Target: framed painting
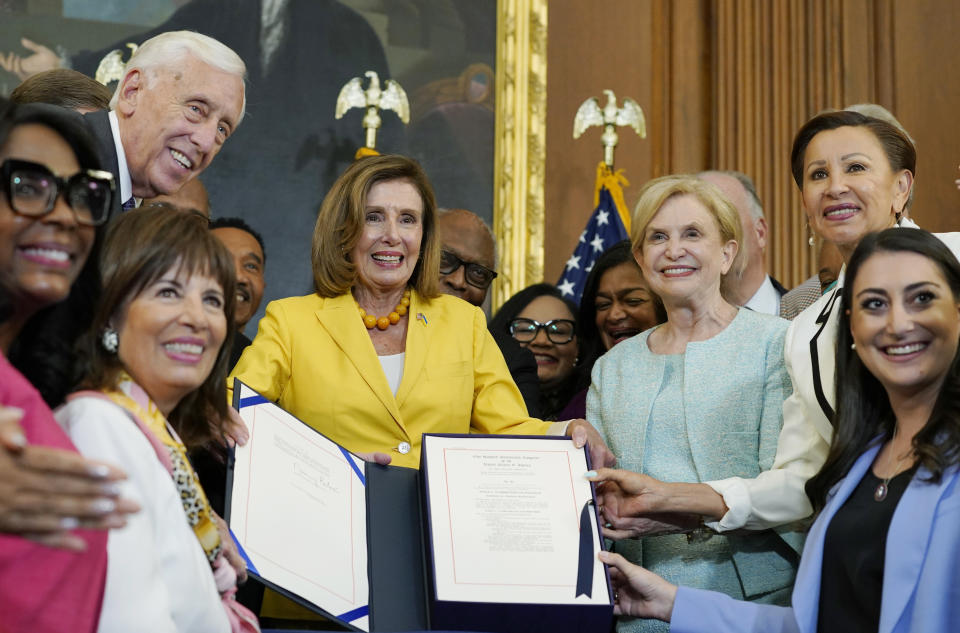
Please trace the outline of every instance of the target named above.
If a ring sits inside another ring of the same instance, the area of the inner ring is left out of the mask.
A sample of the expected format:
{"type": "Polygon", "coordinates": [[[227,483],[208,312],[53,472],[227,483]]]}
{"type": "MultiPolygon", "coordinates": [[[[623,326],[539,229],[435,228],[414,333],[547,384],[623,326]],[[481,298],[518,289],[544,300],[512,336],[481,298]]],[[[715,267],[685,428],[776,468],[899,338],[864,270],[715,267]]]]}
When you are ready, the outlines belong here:
{"type": "MultiPolygon", "coordinates": [[[[401,83],[410,100],[410,122],[405,127],[392,112],[385,112],[377,141],[378,151],[404,153],[419,160],[433,182],[440,206],[468,208],[493,225],[498,242],[500,276],[491,297],[495,307],[520,288],[542,277],[543,205],[542,201],[546,60],[546,0],[73,0],[0,0],[0,55],[18,55],[23,70],[66,65],[93,77],[102,60],[114,49],[128,57],[128,44],[137,44],[159,32],[188,28],[213,36],[237,51],[248,66],[247,117],[201,178],[210,193],[212,217],[240,217],[264,235],[268,261],[265,300],[311,292],[310,241],[316,213],[325,192],[363,144],[362,110],[353,110],[337,121],[333,114],[338,93],[346,82],[371,70],[401,83]]],[[[0,70],[0,95],[8,95],[26,74],[0,70]]]]}

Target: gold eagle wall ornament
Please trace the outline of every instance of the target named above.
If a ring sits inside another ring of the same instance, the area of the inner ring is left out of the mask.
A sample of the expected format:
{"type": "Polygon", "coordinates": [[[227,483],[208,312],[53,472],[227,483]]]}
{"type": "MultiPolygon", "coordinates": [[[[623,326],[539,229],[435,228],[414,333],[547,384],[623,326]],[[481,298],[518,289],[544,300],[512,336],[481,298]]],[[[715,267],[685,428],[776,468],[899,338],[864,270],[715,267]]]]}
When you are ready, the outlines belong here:
{"type": "MultiPolygon", "coordinates": [[[[120,81],[123,77],[125,71],[126,63],[123,59],[123,49],[115,49],[103,57],[98,66],[95,75],[95,79],[105,86],[114,81],[120,81]]],[[[134,43],[127,43],[126,45],[130,50],[130,57],[138,50],[138,45],[134,43]]]]}
{"type": "Polygon", "coordinates": [[[607,102],[602,109],[597,98],[592,97],[583,102],[575,115],[573,131],[573,139],[579,138],[586,129],[595,126],[604,126],[604,131],[600,137],[604,147],[604,161],[608,167],[612,168],[614,161],[614,151],[619,139],[616,129],[617,126],[631,126],[642,139],[646,137],[645,116],[640,106],[630,98],[625,98],[622,107],[618,108],[616,97],[613,91],[608,89],[603,91],[607,98],[607,102]]]}
{"type": "Polygon", "coordinates": [[[367,89],[362,89],[362,78],[355,77],[347,82],[340,91],[336,104],[335,118],[340,119],[348,111],[354,108],[366,108],[366,113],[362,122],[366,132],[366,148],[375,149],[376,134],[382,122],[379,114],[379,110],[393,110],[404,124],[409,122],[410,107],[406,93],[396,80],[385,80],[385,88],[381,91],[379,76],[375,71],[367,71],[363,74],[370,79],[367,89]]]}

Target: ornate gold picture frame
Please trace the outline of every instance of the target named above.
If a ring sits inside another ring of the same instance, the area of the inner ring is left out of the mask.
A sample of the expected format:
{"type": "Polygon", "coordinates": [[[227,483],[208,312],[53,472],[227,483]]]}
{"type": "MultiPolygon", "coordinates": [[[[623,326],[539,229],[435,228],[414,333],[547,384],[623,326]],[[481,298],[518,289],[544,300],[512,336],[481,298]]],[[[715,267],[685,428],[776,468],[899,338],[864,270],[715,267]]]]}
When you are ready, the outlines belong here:
{"type": "Polygon", "coordinates": [[[493,287],[492,306],[493,312],[516,292],[543,279],[544,251],[544,179],[546,114],[547,0],[497,0],[496,96],[496,121],[493,218],[501,272],[493,287]]]}

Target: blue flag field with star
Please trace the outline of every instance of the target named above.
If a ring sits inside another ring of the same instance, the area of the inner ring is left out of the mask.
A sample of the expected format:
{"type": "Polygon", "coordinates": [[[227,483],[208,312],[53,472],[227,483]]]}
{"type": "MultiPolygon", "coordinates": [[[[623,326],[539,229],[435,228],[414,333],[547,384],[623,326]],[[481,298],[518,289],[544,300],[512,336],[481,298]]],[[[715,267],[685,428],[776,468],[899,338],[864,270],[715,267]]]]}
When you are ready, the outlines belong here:
{"type": "Polygon", "coordinates": [[[606,187],[601,187],[599,194],[598,205],[590,217],[585,229],[581,234],[575,251],[568,260],[557,286],[565,298],[569,298],[579,305],[587,278],[597,258],[608,248],[629,237],[611,193],[606,187]]]}

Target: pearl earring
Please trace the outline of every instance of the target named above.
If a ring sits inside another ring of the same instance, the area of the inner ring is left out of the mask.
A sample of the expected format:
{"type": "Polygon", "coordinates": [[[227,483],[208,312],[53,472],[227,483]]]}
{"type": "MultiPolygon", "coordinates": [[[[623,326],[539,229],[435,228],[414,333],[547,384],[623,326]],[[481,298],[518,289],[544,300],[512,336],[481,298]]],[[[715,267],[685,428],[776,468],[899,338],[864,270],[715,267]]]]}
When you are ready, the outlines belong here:
{"type": "Polygon", "coordinates": [[[852,350],[856,350],[856,345],[855,343],[851,343],[850,349],[852,350]]]}

